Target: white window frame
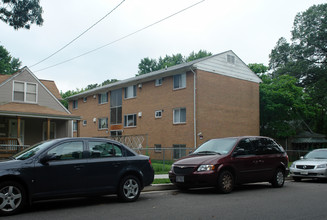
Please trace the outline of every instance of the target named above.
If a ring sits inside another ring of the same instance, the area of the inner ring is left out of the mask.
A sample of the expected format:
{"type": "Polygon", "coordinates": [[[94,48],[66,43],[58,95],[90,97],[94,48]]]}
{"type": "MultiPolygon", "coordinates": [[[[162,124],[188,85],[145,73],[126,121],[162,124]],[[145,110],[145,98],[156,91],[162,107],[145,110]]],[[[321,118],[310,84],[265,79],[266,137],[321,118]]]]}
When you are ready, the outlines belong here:
{"type": "Polygon", "coordinates": [[[132,86],[125,87],[124,90],[124,98],[127,99],[135,98],[136,96],[136,92],[137,94],[136,89],[136,85],[132,85],[132,86]]]}
{"type": "Polygon", "coordinates": [[[126,114],[128,115],[124,115],[124,127],[136,127],[137,125],[137,114],[126,114]],[[129,116],[130,117],[132,117],[132,124],[131,126],[129,122],[130,122],[129,116]]]}
{"type": "Polygon", "coordinates": [[[176,90],[186,88],[186,73],[181,73],[183,74],[178,74],[173,76],[173,89],[176,90]],[[175,80],[177,80],[178,78],[178,87],[175,87],[175,80]]]}
{"type": "Polygon", "coordinates": [[[108,118],[98,118],[98,130],[104,130],[108,129],[108,118]],[[105,127],[102,127],[102,123],[100,122],[105,121],[105,127]]]}
{"type": "Polygon", "coordinates": [[[173,109],[173,124],[185,124],[186,122],[186,108],[182,107],[184,108],[177,108],[173,109]],[[180,120],[182,119],[181,116],[181,115],[181,110],[185,110],[185,121],[180,120]]]}
{"type": "Polygon", "coordinates": [[[86,126],[87,124],[87,120],[83,120],[83,126],[86,126]]]}
{"type": "Polygon", "coordinates": [[[72,103],[72,108],[74,109],[78,109],[78,100],[73,100],[72,103]]]}
{"type": "Polygon", "coordinates": [[[155,111],[155,118],[162,118],[162,110],[157,110],[159,111],[155,111]]]}
{"type": "Polygon", "coordinates": [[[99,93],[98,95],[99,101],[98,99],[98,104],[104,104],[108,103],[108,92],[103,92],[105,93],[99,93]],[[106,97],[105,99],[103,98],[106,97]]]}
{"type": "Polygon", "coordinates": [[[162,84],[163,78],[158,78],[160,79],[156,79],[155,82],[155,86],[161,86],[162,84]]]}
{"type": "Polygon", "coordinates": [[[27,82],[17,81],[13,81],[12,97],[12,101],[15,102],[20,102],[33,103],[37,103],[38,101],[38,85],[37,83],[27,82]],[[15,92],[18,92],[23,93],[23,100],[15,100],[15,92]],[[23,89],[24,90],[20,91],[15,90],[16,86],[15,87],[15,83],[23,84],[23,89]],[[28,100],[27,96],[32,94],[34,98],[34,94],[35,96],[35,101],[28,101],[27,98],[28,100]],[[28,87],[31,85],[35,86],[35,92],[28,91],[28,87]]]}
{"type": "Polygon", "coordinates": [[[73,132],[77,132],[78,126],[78,125],[77,121],[73,121],[73,132]]]}

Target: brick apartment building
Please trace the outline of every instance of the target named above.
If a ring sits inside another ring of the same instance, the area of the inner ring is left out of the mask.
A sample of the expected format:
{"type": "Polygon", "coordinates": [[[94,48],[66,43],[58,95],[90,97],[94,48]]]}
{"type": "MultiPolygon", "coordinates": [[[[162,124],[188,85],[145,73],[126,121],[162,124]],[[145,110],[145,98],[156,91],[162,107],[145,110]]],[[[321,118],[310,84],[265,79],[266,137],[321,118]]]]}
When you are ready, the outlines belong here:
{"type": "MultiPolygon", "coordinates": [[[[69,110],[75,115],[81,115],[81,121],[75,124],[75,136],[86,136],[99,137],[145,135],[147,139],[141,144],[143,148],[156,148],[153,158],[159,157],[162,148],[193,148],[210,139],[229,136],[250,135],[259,135],[259,85],[261,81],[233,51],[225,52],[190,62],[181,64],[100,87],[69,97],[69,110]]],[[[184,155],[185,151],[175,150],[174,158],[184,155]]]]}

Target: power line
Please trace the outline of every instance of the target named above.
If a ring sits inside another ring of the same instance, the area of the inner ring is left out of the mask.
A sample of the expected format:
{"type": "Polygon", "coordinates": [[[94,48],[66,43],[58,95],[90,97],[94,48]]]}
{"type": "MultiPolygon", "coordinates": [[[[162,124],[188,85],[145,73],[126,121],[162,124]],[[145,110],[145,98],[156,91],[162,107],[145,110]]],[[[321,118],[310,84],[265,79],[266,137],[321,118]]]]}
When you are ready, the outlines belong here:
{"type": "Polygon", "coordinates": [[[36,63],[28,67],[31,68],[47,60],[64,49],[75,41],[91,29],[104,19],[108,16],[122,4],[125,0],[124,0],[119,3],[119,4],[103,17],[95,23],[88,28],[83,32],[71,41],[58,50],[47,57],[36,63]]]}
{"type": "Polygon", "coordinates": [[[34,71],[32,72],[37,72],[45,70],[71,61],[86,55],[92,53],[105,47],[115,43],[131,36],[135,34],[153,26],[170,18],[193,7],[205,1],[206,0],[202,0],[190,6],[168,16],[151,24],[140,29],[127,35],[120,38],[104,45],[89,51],[79,55],[66,60],[58,63],[51,66],[45,67],[45,68],[34,71]]]}

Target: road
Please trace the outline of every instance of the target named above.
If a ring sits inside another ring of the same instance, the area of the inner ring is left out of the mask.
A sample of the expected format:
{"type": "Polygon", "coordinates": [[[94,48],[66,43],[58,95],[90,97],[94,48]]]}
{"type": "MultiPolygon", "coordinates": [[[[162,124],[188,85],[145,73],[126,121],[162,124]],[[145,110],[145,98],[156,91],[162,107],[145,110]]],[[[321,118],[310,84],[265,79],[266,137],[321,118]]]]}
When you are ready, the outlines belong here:
{"type": "Polygon", "coordinates": [[[87,219],[95,220],[108,219],[131,219],[135,220],[139,219],[146,220],[153,219],[157,220],[162,219],[195,219],[199,220],[210,219],[249,219],[253,220],[258,219],[272,219],[303,220],[308,219],[313,220],[327,219],[327,206],[326,202],[327,188],[327,182],[321,182],[307,181],[299,183],[288,181],[283,188],[277,189],[272,188],[269,184],[264,183],[260,184],[252,184],[239,187],[230,194],[225,195],[216,193],[213,189],[199,189],[182,192],[175,190],[151,192],[142,193],[138,201],[134,203],[120,203],[115,196],[88,198],[90,199],[79,199],[65,200],[37,203],[28,211],[22,214],[4,218],[7,220],[16,219],[23,220],[27,219],[40,220],[87,219]]]}

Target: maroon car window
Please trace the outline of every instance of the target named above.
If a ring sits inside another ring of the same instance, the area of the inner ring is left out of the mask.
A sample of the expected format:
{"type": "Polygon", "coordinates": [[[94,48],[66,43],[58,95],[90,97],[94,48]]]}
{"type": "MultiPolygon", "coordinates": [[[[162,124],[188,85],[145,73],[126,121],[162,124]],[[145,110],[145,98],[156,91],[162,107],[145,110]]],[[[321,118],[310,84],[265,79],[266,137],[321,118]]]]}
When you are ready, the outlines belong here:
{"type": "Polygon", "coordinates": [[[236,149],[236,150],[240,149],[244,149],[244,153],[241,154],[244,155],[253,155],[255,154],[253,145],[252,144],[250,140],[251,139],[245,138],[247,139],[242,139],[239,143],[236,149]]]}

